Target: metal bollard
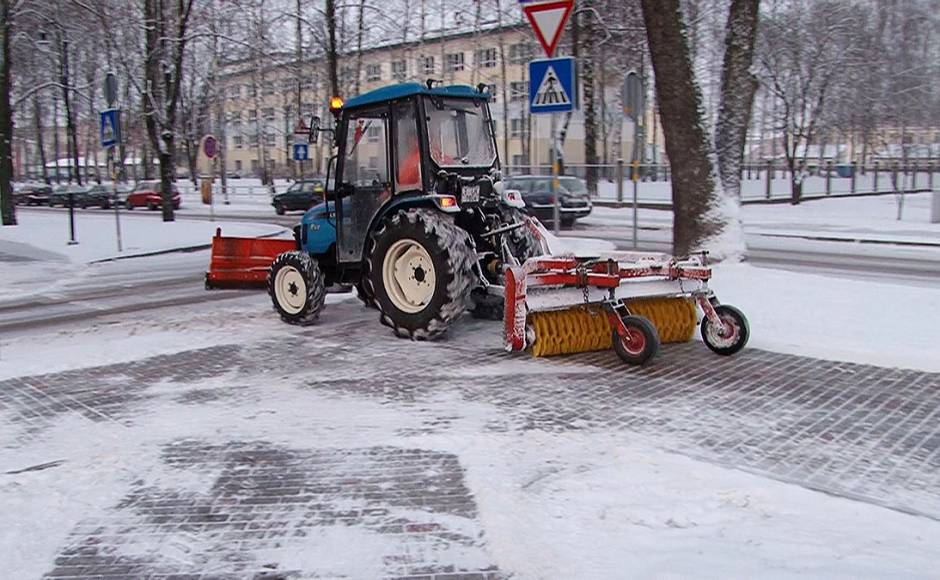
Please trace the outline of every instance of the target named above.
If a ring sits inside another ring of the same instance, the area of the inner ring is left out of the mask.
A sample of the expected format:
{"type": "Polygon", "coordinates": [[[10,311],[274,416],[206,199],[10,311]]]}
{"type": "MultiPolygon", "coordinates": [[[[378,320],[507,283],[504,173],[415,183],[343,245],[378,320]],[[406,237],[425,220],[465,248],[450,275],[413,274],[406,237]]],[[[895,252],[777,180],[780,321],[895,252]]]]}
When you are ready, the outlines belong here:
{"type": "Polygon", "coordinates": [[[770,200],[772,192],[773,167],[772,162],[768,162],[765,175],[766,175],[765,184],[765,197],[770,200]]]}
{"type": "Polygon", "coordinates": [[[879,162],[875,161],[873,165],[873,192],[877,192],[879,190],[878,186],[879,168],[879,162]]]}
{"type": "Polygon", "coordinates": [[[940,192],[936,191],[932,193],[931,214],[931,223],[940,223],[940,192]]]}
{"type": "Polygon", "coordinates": [[[858,169],[856,161],[852,161],[851,166],[851,172],[850,191],[852,194],[856,193],[856,173],[858,169]]]}
{"type": "Polygon", "coordinates": [[[624,168],[624,163],[622,158],[618,158],[616,164],[617,195],[617,201],[620,205],[623,201],[623,190],[624,168]]]}
{"type": "Polygon", "coordinates": [[[832,161],[826,161],[826,170],[825,193],[827,196],[831,195],[831,188],[832,166],[832,161]]]}

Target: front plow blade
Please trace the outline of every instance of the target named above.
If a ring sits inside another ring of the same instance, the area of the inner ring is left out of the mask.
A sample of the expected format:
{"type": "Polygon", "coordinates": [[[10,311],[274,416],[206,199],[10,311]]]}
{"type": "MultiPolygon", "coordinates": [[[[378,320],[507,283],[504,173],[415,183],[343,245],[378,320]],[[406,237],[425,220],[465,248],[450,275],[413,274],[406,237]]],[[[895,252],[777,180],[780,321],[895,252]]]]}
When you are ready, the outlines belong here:
{"type": "Polygon", "coordinates": [[[223,237],[219,227],[212,241],[212,248],[209,269],[206,274],[206,288],[264,288],[270,268],[274,260],[279,254],[297,249],[295,240],[277,239],[223,237]]]}

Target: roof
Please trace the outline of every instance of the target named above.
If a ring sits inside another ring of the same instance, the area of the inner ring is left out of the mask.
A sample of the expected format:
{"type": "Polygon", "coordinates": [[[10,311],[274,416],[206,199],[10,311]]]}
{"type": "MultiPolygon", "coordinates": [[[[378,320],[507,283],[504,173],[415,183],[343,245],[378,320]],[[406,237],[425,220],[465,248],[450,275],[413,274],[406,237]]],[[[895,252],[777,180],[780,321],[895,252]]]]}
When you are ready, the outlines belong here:
{"type": "Polygon", "coordinates": [[[352,98],[344,104],[344,108],[351,108],[380,103],[421,94],[426,95],[445,97],[474,98],[489,98],[488,94],[479,92],[475,89],[466,85],[454,85],[429,89],[424,85],[417,83],[403,83],[380,88],[352,98]]]}

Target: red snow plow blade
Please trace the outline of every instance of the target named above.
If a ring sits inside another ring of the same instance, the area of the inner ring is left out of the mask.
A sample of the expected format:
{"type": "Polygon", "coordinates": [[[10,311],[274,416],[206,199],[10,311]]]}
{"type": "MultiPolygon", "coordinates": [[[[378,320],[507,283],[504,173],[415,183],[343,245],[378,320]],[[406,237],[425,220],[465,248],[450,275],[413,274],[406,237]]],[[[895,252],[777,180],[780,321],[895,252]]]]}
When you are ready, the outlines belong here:
{"type": "Polygon", "coordinates": [[[273,261],[279,254],[296,249],[295,240],[228,237],[221,236],[221,228],[217,228],[216,234],[212,239],[212,247],[210,263],[205,282],[207,289],[218,288],[265,288],[267,276],[273,261]]]}

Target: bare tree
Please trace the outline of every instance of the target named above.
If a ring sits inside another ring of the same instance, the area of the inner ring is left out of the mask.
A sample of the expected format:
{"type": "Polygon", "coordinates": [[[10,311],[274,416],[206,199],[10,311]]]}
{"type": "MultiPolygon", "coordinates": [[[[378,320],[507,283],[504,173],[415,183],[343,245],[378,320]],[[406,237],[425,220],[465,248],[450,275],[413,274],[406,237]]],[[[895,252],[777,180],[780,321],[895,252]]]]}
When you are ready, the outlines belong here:
{"type": "Polygon", "coordinates": [[[759,53],[761,80],[774,98],[778,107],[774,124],[780,138],[791,182],[791,202],[795,204],[800,202],[811,145],[815,144],[829,97],[839,79],[857,60],[858,46],[854,37],[862,25],[861,16],[853,5],[836,0],[803,0],[787,5],[783,11],[769,14],[763,21],[759,53]]]}
{"type": "Polygon", "coordinates": [[[144,88],[142,96],[142,107],[151,146],[159,156],[163,221],[174,221],[173,194],[173,182],[175,178],[175,155],[177,115],[184,61],[185,48],[188,40],[187,33],[194,0],[179,0],[170,7],[160,0],[143,0],[143,8],[145,35],[144,88]]]}

